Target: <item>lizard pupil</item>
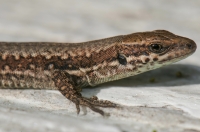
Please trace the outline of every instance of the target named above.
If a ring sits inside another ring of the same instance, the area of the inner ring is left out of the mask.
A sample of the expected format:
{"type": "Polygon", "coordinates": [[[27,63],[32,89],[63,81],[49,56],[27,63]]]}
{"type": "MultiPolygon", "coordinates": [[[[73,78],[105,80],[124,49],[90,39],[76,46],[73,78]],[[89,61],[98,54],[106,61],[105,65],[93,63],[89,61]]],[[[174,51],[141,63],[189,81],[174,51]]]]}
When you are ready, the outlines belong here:
{"type": "Polygon", "coordinates": [[[127,64],[127,60],[126,59],[123,55],[119,54],[118,55],[118,60],[120,64],[125,65],[127,64]]]}

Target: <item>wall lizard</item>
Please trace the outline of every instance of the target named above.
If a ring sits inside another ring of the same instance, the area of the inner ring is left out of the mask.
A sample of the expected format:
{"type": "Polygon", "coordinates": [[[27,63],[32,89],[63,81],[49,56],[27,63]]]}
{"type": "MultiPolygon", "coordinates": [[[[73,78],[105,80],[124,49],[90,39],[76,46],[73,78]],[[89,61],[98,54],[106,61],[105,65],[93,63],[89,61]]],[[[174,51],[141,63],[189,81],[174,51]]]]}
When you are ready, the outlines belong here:
{"type": "Polygon", "coordinates": [[[197,46],[193,40],[176,35],[168,31],[162,30],[157,30],[149,32],[141,32],[98,40],[80,43],[63,43],[41,42],[0,42],[0,84],[1,88],[28,88],[51,89],[57,89],[68,99],[76,105],[77,113],[81,112],[79,105],[88,107],[92,110],[101,114],[101,115],[105,115],[104,111],[98,108],[101,107],[118,107],[118,104],[105,100],[100,100],[95,96],[88,98],[82,96],[80,92],[81,88],[88,86],[94,86],[106,82],[120,79],[135,75],[166,65],[173,63],[185,58],[195,52],[197,46]]]}

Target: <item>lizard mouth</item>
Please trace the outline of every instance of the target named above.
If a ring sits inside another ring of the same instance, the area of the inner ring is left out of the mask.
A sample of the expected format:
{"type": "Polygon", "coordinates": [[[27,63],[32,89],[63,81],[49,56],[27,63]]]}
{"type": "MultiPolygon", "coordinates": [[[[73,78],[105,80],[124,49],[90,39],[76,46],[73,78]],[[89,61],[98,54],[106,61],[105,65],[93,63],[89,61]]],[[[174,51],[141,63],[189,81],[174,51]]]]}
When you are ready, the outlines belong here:
{"type": "Polygon", "coordinates": [[[159,62],[159,64],[168,63],[166,62],[173,63],[174,63],[178,61],[186,58],[191,55],[196,51],[194,49],[194,51],[181,55],[179,55],[175,57],[170,60],[166,59],[159,62]]]}
{"type": "Polygon", "coordinates": [[[173,63],[186,58],[194,53],[194,52],[190,53],[180,56],[176,57],[170,61],[174,62],[173,63]]]}

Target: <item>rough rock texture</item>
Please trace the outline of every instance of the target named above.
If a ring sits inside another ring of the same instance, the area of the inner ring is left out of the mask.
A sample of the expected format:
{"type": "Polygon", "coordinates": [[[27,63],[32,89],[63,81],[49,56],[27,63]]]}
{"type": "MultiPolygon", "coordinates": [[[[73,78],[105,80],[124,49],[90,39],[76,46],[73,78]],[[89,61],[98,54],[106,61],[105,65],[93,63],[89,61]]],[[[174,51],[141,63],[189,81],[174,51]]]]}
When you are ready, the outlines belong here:
{"type": "MultiPolygon", "coordinates": [[[[85,116],[83,112],[77,117],[74,104],[65,99],[58,91],[48,90],[20,90],[0,89],[0,132],[10,131],[13,132],[40,131],[65,132],[94,132],[92,131],[100,132],[104,131],[115,132],[127,132],[131,131],[152,132],[166,132],[170,131],[183,132],[195,132],[200,131],[200,63],[199,58],[200,52],[199,48],[194,55],[176,64],[125,79],[101,85],[94,88],[83,89],[84,96],[88,96],[96,95],[102,99],[107,99],[124,105],[123,109],[103,109],[112,115],[108,118],[104,118],[88,109],[85,116]]],[[[1,0],[0,9],[0,41],[44,41],[67,42],[79,42],[135,32],[159,29],[165,29],[180,35],[189,37],[195,41],[198,47],[200,42],[200,33],[200,1],[196,0],[191,1],[183,0],[156,0],[152,1],[148,0],[128,0],[124,1],[120,0],[103,0],[99,1],[89,0],[58,0],[54,1],[42,0],[1,0]]]]}

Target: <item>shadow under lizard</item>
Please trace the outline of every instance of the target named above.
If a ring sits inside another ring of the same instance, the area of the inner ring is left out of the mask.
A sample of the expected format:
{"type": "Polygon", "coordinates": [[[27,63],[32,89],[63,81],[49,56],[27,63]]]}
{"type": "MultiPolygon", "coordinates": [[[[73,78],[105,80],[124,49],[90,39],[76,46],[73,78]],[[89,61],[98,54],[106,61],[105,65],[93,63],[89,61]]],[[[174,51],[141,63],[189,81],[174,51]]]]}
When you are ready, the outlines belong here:
{"type": "Polygon", "coordinates": [[[28,88],[51,89],[58,89],[64,96],[75,104],[77,109],[78,114],[80,111],[80,105],[88,107],[92,110],[101,114],[101,115],[105,115],[104,111],[98,108],[101,107],[118,107],[118,104],[105,100],[100,100],[95,96],[88,98],[82,96],[80,92],[81,88],[88,86],[94,86],[106,82],[120,79],[135,75],[173,63],[185,58],[195,52],[197,46],[193,40],[176,35],[168,31],[162,30],[157,30],[149,32],[140,32],[127,35],[123,35],[104,39],[80,43],[63,43],[41,42],[0,42],[0,84],[1,88],[28,88]]]}

